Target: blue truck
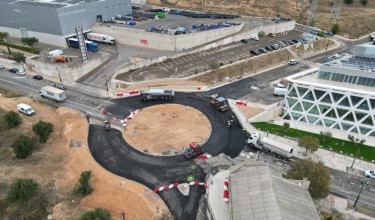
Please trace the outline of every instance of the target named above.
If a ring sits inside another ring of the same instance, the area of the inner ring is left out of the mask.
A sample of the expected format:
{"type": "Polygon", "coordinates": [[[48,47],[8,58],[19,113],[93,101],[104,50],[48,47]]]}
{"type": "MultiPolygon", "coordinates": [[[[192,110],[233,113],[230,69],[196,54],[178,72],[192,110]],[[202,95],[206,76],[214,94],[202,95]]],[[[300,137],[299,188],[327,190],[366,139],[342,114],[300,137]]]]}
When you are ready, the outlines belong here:
{"type": "MultiPolygon", "coordinates": [[[[93,52],[97,52],[98,50],[98,46],[96,42],[89,41],[85,40],[87,50],[93,52]]],[[[78,39],[74,38],[69,38],[68,41],[68,46],[71,47],[75,48],[79,48],[79,46],[78,39]]]]}

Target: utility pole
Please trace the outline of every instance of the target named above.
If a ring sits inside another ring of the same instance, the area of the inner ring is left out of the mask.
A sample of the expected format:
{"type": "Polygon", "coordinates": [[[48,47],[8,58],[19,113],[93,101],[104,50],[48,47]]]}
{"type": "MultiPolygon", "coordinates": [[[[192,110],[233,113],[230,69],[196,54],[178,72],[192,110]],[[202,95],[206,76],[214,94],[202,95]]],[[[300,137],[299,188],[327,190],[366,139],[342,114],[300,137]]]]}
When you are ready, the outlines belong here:
{"type": "Polygon", "coordinates": [[[107,79],[106,75],[103,75],[102,78],[105,78],[105,81],[107,92],[109,91],[107,80],[107,79]]]}
{"type": "Polygon", "coordinates": [[[335,21],[336,24],[339,19],[341,14],[341,8],[343,1],[344,0],[333,0],[333,6],[331,10],[331,15],[330,19],[334,21],[335,21]]]}
{"type": "MultiPolygon", "coordinates": [[[[353,206],[353,208],[355,208],[361,194],[362,190],[364,186],[364,182],[362,180],[361,183],[361,188],[359,193],[353,206]]],[[[369,185],[369,181],[367,179],[366,184],[367,185],[369,185]]]]}
{"type": "MultiPolygon", "coordinates": [[[[362,139],[361,140],[358,138],[354,138],[354,136],[352,135],[348,135],[348,139],[353,143],[354,147],[357,147],[358,148],[357,152],[357,156],[359,156],[360,150],[359,144],[362,144],[366,142],[366,140],[362,139]]],[[[352,169],[355,162],[356,158],[354,156],[354,159],[352,163],[351,167],[352,169]]]]}

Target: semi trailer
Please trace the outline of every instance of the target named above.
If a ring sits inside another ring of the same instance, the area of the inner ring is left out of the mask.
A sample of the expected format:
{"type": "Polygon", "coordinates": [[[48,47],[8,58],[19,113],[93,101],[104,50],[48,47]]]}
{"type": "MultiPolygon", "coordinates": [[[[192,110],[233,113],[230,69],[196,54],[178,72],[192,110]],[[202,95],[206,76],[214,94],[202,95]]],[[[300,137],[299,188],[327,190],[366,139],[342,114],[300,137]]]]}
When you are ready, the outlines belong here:
{"type": "Polygon", "coordinates": [[[115,38],[111,37],[113,36],[101,34],[95,33],[88,33],[87,35],[87,39],[93,41],[104,43],[112,45],[116,44],[115,43],[115,38]]]}
{"type": "MultiPolygon", "coordinates": [[[[95,52],[97,52],[98,51],[98,47],[96,42],[89,41],[85,40],[86,47],[88,51],[95,52]]],[[[79,44],[78,39],[74,38],[69,38],[68,41],[68,46],[71,47],[75,48],[79,48],[79,44]]]]}
{"type": "Polygon", "coordinates": [[[247,142],[251,147],[254,147],[259,149],[265,152],[267,152],[271,153],[276,156],[282,157],[286,159],[290,159],[293,155],[293,151],[294,151],[293,147],[290,146],[276,141],[272,139],[266,137],[260,138],[260,134],[258,133],[252,133],[248,139],[247,142]]]}
{"type": "Polygon", "coordinates": [[[41,95],[42,98],[48,98],[53,100],[57,102],[62,102],[66,100],[66,95],[65,91],[59,89],[54,87],[48,86],[44,86],[46,87],[42,87],[40,91],[39,91],[41,95]]]}
{"type": "Polygon", "coordinates": [[[164,100],[171,100],[174,96],[174,92],[173,90],[155,89],[151,89],[149,90],[142,90],[140,91],[141,99],[142,101],[153,100],[161,99],[164,100]]]}

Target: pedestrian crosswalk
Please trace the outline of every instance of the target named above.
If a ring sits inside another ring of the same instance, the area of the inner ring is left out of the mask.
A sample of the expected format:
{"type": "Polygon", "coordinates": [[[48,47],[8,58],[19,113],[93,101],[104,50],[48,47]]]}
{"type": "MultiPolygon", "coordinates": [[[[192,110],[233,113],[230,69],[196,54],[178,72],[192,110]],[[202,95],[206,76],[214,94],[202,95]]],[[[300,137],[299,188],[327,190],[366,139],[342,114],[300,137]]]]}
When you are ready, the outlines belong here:
{"type": "Polygon", "coordinates": [[[108,98],[109,96],[108,92],[106,90],[91,86],[75,82],[72,82],[66,85],[66,86],[68,90],[71,90],[89,95],[91,96],[103,98],[108,98]]]}

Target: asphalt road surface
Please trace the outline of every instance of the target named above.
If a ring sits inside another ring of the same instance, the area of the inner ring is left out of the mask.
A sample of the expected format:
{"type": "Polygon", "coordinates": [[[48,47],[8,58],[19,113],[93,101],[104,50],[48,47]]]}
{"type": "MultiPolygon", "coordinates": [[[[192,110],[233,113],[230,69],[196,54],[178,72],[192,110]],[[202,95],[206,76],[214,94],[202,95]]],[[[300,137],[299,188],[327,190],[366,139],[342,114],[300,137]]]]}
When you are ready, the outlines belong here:
{"type": "MultiPolygon", "coordinates": [[[[151,189],[177,182],[180,183],[186,182],[187,175],[193,175],[196,181],[204,182],[206,175],[199,167],[195,165],[194,160],[185,159],[183,155],[169,156],[152,156],[136,150],[125,141],[121,133],[117,130],[105,131],[102,126],[96,125],[90,125],[90,129],[88,141],[90,150],[96,161],[106,169],[113,173],[138,182],[145,185],[151,189]]],[[[191,106],[201,111],[210,120],[212,128],[211,136],[203,146],[204,151],[214,156],[223,153],[232,157],[237,157],[244,147],[246,137],[240,125],[236,119],[229,129],[226,121],[234,115],[230,110],[221,113],[209,105],[210,97],[200,94],[195,94],[177,93],[174,99],[170,101],[159,100],[142,102],[138,97],[134,97],[118,100],[113,100],[113,105],[107,107],[108,111],[120,116],[125,117],[130,111],[158,104],[166,104],[171,103],[191,106]]],[[[195,219],[199,205],[200,198],[205,192],[205,188],[192,186],[189,196],[185,197],[176,189],[167,190],[159,193],[170,209],[175,219],[195,219]]]]}

